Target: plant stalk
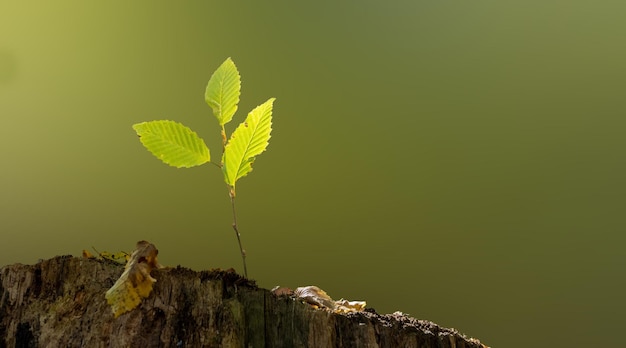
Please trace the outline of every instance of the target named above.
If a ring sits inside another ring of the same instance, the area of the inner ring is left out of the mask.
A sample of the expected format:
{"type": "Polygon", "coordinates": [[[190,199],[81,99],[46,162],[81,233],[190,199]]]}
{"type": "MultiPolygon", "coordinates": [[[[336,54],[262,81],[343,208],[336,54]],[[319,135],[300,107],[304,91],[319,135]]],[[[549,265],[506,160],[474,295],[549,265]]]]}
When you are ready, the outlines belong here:
{"type": "Polygon", "coordinates": [[[240,234],[238,230],[235,205],[235,195],[234,188],[230,186],[229,190],[229,194],[231,201],[232,210],[233,216],[233,222],[232,226],[235,232],[237,239],[240,251],[242,258],[244,273],[245,278],[248,278],[247,272],[246,259],[246,254],[245,250],[242,245],[240,234]]]}
{"type": "Polygon", "coordinates": [[[227,141],[227,137],[224,126],[223,124],[221,127],[221,135],[222,139],[223,151],[224,152],[227,141]]]}

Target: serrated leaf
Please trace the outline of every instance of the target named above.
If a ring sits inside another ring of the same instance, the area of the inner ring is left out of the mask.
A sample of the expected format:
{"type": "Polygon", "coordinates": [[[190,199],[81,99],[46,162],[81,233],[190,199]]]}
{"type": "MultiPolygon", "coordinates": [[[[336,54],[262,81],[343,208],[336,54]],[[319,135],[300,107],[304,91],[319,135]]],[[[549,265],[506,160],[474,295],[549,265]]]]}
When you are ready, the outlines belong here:
{"type": "Polygon", "coordinates": [[[209,149],[201,138],[189,128],[177,122],[168,120],[159,120],[140,123],[133,125],[133,128],[136,132],[144,146],[154,155],[165,163],[176,168],[197,166],[209,162],[210,158],[209,149]]]}
{"type": "Polygon", "coordinates": [[[213,110],[214,114],[218,120],[219,124],[222,126],[231,121],[237,109],[240,95],[241,84],[239,72],[231,58],[227,58],[225,62],[214,72],[209,81],[205,93],[205,99],[207,103],[213,110]]]}
{"type": "Polygon", "coordinates": [[[271,97],[269,100],[258,106],[249,113],[245,121],[238,126],[231,136],[225,148],[223,156],[223,172],[226,183],[231,186],[234,191],[235,184],[238,179],[246,175],[252,170],[251,166],[257,156],[267,149],[271,135],[273,101],[276,99],[271,97]]]}

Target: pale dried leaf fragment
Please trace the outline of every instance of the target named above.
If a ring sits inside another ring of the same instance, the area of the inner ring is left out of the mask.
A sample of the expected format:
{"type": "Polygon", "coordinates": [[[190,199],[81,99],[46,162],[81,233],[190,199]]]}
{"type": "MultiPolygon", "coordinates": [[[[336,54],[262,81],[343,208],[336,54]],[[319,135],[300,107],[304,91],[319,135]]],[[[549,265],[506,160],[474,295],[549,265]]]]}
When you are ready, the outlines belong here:
{"type": "Polygon", "coordinates": [[[336,313],[358,312],[364,310],[366,305],[366,301],[350,301],[342,299],[337,301],[335,301],[323,290],[316,286],[307,286],[296,288],[294,295],[304,300],[308,303],[315,306],[328,309],[336,313]]]}
{"type": "Polygon", "coordinates": [[[298,287],[294,292],[295,295],[310,304],[331,309],[333,309],[336,307],[335,303],[329,295],[323,290],[316,286],[307,286],[303,287],[298,287]]]}
{"type": "Polygon", "coordinates": [[[341,300],[335,301],[336,305],[335,312],[340,312],[344,313],[351,312],[359,312],[364,310],[366,305],[366,301],[350,301],[342,299],[341,300]]]}
{"type": "Polygon", "coordinates": [[[153,283],[157,281],[150,274],[153,269],[162,267],[157,260],[158,251],[154,245],[146,241],[139,241],[136,248],[131,255],[125,267],[125,270],[113,286],[107,291],[105,296],[109,305],[111,305],[112,311],[116,318],[120,315],[129,311],[137,307],[143,298],[147,298],[152,291],[153,283]]]}

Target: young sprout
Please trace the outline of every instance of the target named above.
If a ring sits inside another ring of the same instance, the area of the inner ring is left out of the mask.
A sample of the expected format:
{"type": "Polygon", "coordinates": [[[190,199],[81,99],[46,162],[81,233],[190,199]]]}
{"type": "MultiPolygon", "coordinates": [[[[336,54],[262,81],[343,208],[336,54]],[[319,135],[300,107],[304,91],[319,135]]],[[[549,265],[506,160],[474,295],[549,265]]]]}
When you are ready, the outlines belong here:
{"type": "MultiPolygon", "coordinates": [[[[272,128],[272,111],[275,98],[271,98],[251,111],[228,139],[224,126],[231,121],[238,107],[241,86],[240,75],[233,61],[229,57],[213,74],[208,83],[205,93],[205,100],[212,110],[221,128],[222,149],[223,151],[220,163],[216,165],[222,169],[224,179],[227,185],[232,208],[233,220],[232,226],[236,235],[243,263],[244,275],[247,279],[246,253],[241,241],[241,236],[238,229],[235,206],[236,188],[236,182],[252,171],[252,165],[256,157],[267,149],[271,135],[272,128]]],[[[203,140],[194,131],[178,122],[167,120],[157,120],[134,124],[133,128],[139,137],[141,142],[152,154],[165,163],[176,168],[185,168],[197,166],[210,162],[211,158],[209,149],[203,140]]]]}

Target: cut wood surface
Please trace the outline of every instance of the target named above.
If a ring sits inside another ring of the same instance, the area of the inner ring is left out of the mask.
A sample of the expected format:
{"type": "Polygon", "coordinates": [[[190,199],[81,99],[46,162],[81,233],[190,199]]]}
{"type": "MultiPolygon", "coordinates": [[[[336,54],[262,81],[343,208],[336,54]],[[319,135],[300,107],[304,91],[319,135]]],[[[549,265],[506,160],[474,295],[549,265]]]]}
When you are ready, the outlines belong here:
{"type": "Polygon", "coordinates": [[[232,272],[217,270],[197,272],[181,267],[152,270],[152,276],[157,280],[151,294],[136,309],[115,318],[105,298],[105,292],[113,285],[124,270],[124,266],[110,261],[64,256],[60,256],[31,265],[14,264],[0,268],[0,347],[341,347],[362,347],[479,348],[485,346],[475,339],[468,338],[453,329],[444,328],[428,321],[415,319],[399,313],[383,315],[370,311],[342,314],[316,308],[292,296],[277,296],[232,272]]]}

